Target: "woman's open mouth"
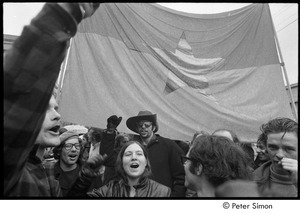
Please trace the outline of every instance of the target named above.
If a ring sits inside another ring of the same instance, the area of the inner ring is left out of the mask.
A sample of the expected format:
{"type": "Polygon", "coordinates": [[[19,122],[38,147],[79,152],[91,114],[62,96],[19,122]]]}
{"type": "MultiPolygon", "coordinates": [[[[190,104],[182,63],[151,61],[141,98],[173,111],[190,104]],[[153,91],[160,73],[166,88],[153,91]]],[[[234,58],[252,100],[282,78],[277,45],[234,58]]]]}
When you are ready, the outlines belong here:
{"type": "Polygon", "coordinates": [[[55,125],[55,126],[49,129],[49,130],[51,133],[52,134],[59,135],[59,133],[60,125],[55,125]]]}
{"type": "Polygon", "coordinates": [[[139,167],[139,164],[134,164],[136,163],[132,164],[131,163],[130,167],[135,169],[139,167]]]}

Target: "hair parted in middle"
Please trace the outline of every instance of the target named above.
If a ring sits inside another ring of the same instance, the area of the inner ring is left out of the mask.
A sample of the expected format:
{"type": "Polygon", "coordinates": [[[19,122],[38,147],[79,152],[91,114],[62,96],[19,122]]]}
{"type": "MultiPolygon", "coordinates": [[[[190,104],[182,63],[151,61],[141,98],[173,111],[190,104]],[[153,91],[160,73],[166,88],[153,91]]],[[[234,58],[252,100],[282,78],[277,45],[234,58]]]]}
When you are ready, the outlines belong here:
{"type": "Polygon", "coordinates": [[[127,175],[123,167],[123,159],[124,153],[127,148],[128,147],[133,144],[136,144],[140,146],[143,151],[145,157],[147,162],[144,173],[142,175],[141,179],[148,177],[151,175],[151,169],[150,162],[148,156],[148,154],[144,146],[139,143],[140,142],[132,140],[124,144],[119,153],[116,160],[116,171],[119,176],[125,180],[127,180],[127,175]]]}

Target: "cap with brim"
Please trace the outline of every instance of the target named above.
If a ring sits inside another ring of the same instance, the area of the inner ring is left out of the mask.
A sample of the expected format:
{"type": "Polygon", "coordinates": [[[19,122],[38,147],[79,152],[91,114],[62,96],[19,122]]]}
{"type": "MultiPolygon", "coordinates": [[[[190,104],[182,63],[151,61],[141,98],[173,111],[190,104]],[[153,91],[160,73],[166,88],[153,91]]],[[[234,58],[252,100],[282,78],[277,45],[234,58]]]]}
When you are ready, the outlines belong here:
{"type": "Polygon", "coordinates": [[[59,136],[61,144],[62,144],[69,139],[73,138],[77,138],[80,136],[76,133],[78,132],[72,131],[67,131],[63,133],[59,136]]]}
{"type": "Polygon", "coordinates": [[[138,133],[137,128],[137,123],[143,120],[149,121],[152,122],[152,125],[156,126],[154,132],[157,132],[158,131],[157,116],[156,114],[153,114],[149,111],[140,111],[137,116],[131,117],[127,119],[126,124],[128,128],[134,132],[138,133]]]}

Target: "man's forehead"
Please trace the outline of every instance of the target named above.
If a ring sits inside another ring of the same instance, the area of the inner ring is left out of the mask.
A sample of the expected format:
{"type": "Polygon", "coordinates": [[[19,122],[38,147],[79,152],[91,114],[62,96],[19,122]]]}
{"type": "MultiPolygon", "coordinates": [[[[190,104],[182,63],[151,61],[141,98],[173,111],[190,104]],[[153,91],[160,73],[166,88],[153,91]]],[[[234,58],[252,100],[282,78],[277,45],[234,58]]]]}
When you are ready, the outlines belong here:
{"type": "Polygon", "coordinates": [[[288,145],[298,145],[298,138],[296,133],[292,132],[282,132],[278,133],[272,133],[268,134],[268,144],[273,143],[277,143],[281,142],[288,145]]]}
{"type": "Polygon", "coordinates": [[[79,141],[77,137],[73,137],[69,139],[64,143],[67,144],[74,144],[79,142],[79,141]]]}

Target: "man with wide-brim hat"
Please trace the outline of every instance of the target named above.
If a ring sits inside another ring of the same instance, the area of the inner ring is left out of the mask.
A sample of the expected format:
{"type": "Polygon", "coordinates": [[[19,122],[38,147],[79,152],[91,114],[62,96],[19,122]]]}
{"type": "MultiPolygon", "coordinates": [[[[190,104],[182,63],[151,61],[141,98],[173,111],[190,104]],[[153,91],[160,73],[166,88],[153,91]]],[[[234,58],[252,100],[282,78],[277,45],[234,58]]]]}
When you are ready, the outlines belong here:
{"type": "Polygon", "coordinates": [[[145,146],[148,153],[152,172],[151,180],[152,179],[156,181],[171,188],[172,190],[171,196],[176,197],[185,197],[185,193],[186,189],[184,186],[185,174],[183,166],[181,162],[181,157],[184,153],[174,141],[170,139],[162,137],[158,134],[154,134],[159,130],[157,119],[157,115],[147,110],[143,111],[140,111],[137,116],[134,116],[127,119],[126,124],[129,129],[138,134],[133,136],[133,140],[139,141],[141,143],[145,146]]]}
{"type": "Polygon", "coordinates": [[[153,132],[157,132],[158,131],[157,116],[156,114],[153,114],[149,111],[140,111],[137,116],[131,117],[126,121],[126,124],[129,129],[139,134],[137,126],[139,121],[145,120],[146,121],[152,122],[152,125],[155,126],[155,130],[154,128],[153,132]]]}

